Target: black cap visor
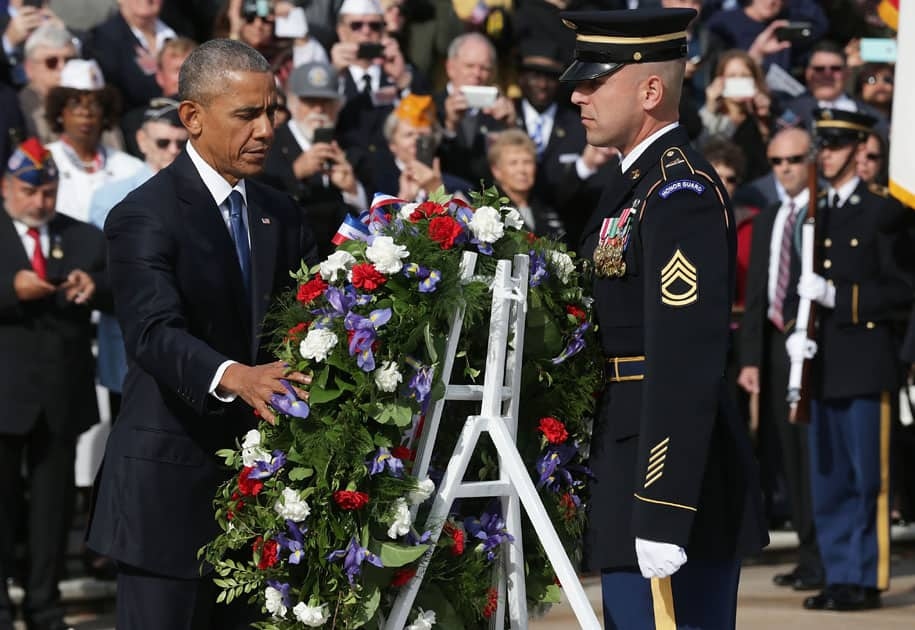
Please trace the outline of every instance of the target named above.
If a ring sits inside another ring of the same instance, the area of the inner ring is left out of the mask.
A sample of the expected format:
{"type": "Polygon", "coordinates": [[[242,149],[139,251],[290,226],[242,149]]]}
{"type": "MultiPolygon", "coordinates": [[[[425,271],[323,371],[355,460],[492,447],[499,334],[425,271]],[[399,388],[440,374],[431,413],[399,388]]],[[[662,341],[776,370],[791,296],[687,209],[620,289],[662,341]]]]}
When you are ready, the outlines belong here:
{"type": "Polygon", "coordinates": [[[579,59],[575,59],[563,72],[558,79],[563,82],[572,82],[592,80],[611,74],[622,68],[626,64],[615,62],[605,62],[587,61],[579,59]]]}

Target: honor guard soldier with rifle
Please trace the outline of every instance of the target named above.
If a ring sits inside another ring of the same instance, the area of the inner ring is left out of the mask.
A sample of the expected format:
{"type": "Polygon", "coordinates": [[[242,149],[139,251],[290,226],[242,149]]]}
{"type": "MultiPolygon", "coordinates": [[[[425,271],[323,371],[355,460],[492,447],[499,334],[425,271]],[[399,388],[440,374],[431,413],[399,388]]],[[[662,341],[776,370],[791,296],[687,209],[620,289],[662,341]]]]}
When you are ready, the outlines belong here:
{"type": "Polygon", "coordinates": [[[810,399],[810,426],[809,441],[812,501],[817,538],[826,575],[826,588],[804,601],[804,608],[843,611],[872,609],[880,606],[880,591],[888,589],[890,529],[889,474],[891,395],[898,387],[898,340],[895,334],[895,324],[903,325],[911,306],[912,284],[910,213],[888,195],[885,188],[866,184],[856,176],[856,153],[861,151],[876,119],[865,114],[832,109],[814,110],[814,130],[821,174],[829,187],[818,195],[815,220],[817,225],[816,257],[821,261],[815,273],[801,273],[794,299],[786,302],[786,331],[792,331],[792,312],[797,312],[797,298],[816,302],[818,315],[815,341],[803,329],[790,332],[786,345],[791,361],[812,360],[809,385],[800,395],[810,399]]]}
{"type": "Polygon", "coordinates": [[[639,9],[635,10],[561,13],[565,23],[576,35],[575,58],[560,79],[575,83],[572,102],[579,107],[589,145],[618,148],[622,156],[621,169],[613,169],[598,205],[583,230],[580,254],[590,263],[599,333],[607,362],[607,381],[594,430],[589,464],[595,476],[585,550],[588,568],[602,572],[605,627],[626,630],[693,628],[721,630],[734,627],[740,560],[766,545],[757,472],[746,430],[737,417],[725,378],[730,310],[735,278],[735,225],[726,191],[709,163],[689,146],[688,134],[677,122],[685,62],[686,28],[697,12],[690,9],[639,9]]]}

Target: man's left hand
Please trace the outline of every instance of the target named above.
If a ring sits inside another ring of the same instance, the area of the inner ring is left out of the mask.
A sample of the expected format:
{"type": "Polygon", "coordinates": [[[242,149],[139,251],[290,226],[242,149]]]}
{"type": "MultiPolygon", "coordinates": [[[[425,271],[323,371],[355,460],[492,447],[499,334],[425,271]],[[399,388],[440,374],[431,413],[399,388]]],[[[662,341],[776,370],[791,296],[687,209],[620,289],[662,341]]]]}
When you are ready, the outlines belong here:
{"type": "Polygon", "coordinates": [[[835,286],[828,283],[822,276],[812,273],[802,274],[797,285],[797,292],[800,297],[814,301],[823,306],[830,309],[835,307],[836,291],[835,286]]]}
{"type": "Polygon", "coordinates": [[[93,280],[86,272],[77,269],[70,272],[65,282],[60,285],[60,289],[65,291],[66,300],[75,304],[81,305],[87,303],[93,296],[96,288],[93,280]]]}

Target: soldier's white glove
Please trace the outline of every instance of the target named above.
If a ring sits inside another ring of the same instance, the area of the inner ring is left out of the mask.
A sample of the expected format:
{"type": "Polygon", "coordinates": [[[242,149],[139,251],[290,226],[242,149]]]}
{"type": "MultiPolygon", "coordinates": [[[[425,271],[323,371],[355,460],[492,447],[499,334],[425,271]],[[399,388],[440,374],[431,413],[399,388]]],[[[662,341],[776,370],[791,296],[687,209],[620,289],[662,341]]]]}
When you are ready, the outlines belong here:
{"type": "Polygon", "coordinates": [[[800,362],[804,360],[812,359],[815,355],[818,349],[816,341],[806,339],[806,331],[796,331],[789,336],[786,341],[786,347],[787,353],[791,362],[800,362]]]}
{"type": "Polygon", "coordinates": [[[687,562],[687,556],[685,550],[680,546],[673,544],[635,538],[635,544],[639,567],[642,575],[647,579],[668,577],[673,574],[687,562]]]}
{"type": "Polygon", "coordinates": [[[835,308],[836,292],[835,286],[831,285],[821,276],[817,274],[808,273],[801,275],[797,287],[798,294],[801,298],[805,298],[814,301],[827,308],[835,308]]]}

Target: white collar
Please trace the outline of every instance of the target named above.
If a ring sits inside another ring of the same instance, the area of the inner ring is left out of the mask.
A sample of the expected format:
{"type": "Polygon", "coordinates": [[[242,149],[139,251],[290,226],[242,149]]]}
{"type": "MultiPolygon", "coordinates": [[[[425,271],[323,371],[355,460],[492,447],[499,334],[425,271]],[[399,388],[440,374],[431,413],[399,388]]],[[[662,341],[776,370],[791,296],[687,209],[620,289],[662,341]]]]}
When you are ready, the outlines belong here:
{"type": "MultiPolygon", "coordinates": [[[[166,40],[176,38],[177,34],[173,29],[157,18],[155,25],[155,34],[156,50],[159,50],[166,40]]],[[[136,38],[144,48],[147,48],[146,43],[145,35],[141,30],[137,29],[128,23],[130,29],[136,38]]]]}
{"type": "Polygon", "coordinates": [[[676,121],[663,127],[652,134],[634,147],[632,151],[621,160],[621,172],[625,173],[637,160],[647,148],[663,135],[675,128],[679,126],[679,122],[676,121]]]}
{"type": "MultiPolygon", "coordinates": [[[[24,223],[11,217],[14,226],[20,238],[24,238],[29,230],[31,228],[24,223]]],[[[47,236],[49,232],[48,227],[48,221],[37,228],[41,237],[47,236]]]]}
{"type": "Polygon", "coordinates": [[[835,100],[818,100],[817,102],[819,107],[824,108],[829,108],[846,111],[850,111],[854,112],[858,110],[856,102],[843,91],[835,100]]]}
{"type": "Polygon", "coordinates": [[[830,199],[834,192],[838,194],[838,206],[844,206],[847,201],[851,196],[860,183],[860,178],[857,176],[854,177],[837,189],[836,189],[831,186],[829,188],[829,193],[830,199]]]}
{"type": "Polygon", "coordinates": [[[287,122],[287,126],[290,132],[298,144],[303,153],[310,150],[312,144],[305,136],[294,119],[291,119],[287,122]]]}
{"type": "Polygon", "coordinates": [[[377,91],[380,86],[381,76],[381,67],[375,64],[371,64],[366,68],[353,64],[349,66],[349,70],[353,79],[356,84],[357,89],[362,89],[362,79],[366,74],[371,77],[373,91],[377,91]]]}
{"type": "Polygon", "coordinates": [[[809,196],[809,189],[805,186],[796,196],[792,197],[788,196],[787,192],[785,193],[785,197],[783,205],[787,206],[788,202],[793,202],[795,206],[796,211],[804,207],[808,204],[809,196]]]}
{"type": "Polygon", "coordinates": [[[199,155],[192,142],[188,142],[186,146],[188,155],[195,167],[205,186],[213,198],[217,206],[222,206],[233,190],[238,190],[241,194],[246,206],[247,202],[245,180],[241,179],[234,187],[199,155]]]}
{"type": "Polygon", "coordinates": [[[521,103],[522,105],[522,109],[526,124],[532,125],[538,120],[544,120],[546,119],[553,120],[558,110],[558,105],[554,102],[541,113],[536,110],[527,100],[522,98],[521,103]]]}

